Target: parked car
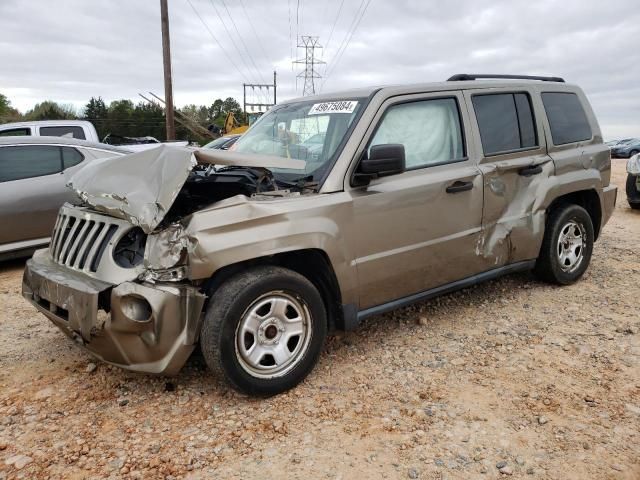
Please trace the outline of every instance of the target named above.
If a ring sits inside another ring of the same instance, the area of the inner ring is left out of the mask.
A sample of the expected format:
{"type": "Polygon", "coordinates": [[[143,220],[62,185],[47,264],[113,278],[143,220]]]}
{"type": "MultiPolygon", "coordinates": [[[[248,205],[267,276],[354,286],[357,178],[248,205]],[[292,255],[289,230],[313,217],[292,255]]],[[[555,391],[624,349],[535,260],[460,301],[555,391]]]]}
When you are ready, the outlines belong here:
{"type": "Polygon", "coordinates": [[[71,176],[93,160],[108,157],[123,155],[131,151],[95,143],[61,137],[0,137],[0,226],[0,260],[15,257],[30,255],[34,249],[47,245],[59,210],[63,204],[76,198],[75,194],[65,186],[71,176]]]}
{"type": "Polygon", "coordinates": [[[149,136],[141,137],[130,137],[109,133],[102,139],[102,143],[125,148],[128,150],[133,152],[146,150],[158,147],[163,143],[185,147],[190,145],[190,141],[177,140],[161,142],[154,137],[149,136]]]}
{"type": "Polygon", "coordinates": [[[636,154],[629,159],[627,163],[627,172],[628,174],[626,184],[626,191],[628,203],[632,209],[640,209],[640,154],[636,154]]]}
{"type": "Polygon", "coordinates": [[[589,266],[594,242],[613,212],[617,189],[610,182],[610,156],[590,104],[580,88],[557,78],[512,76],[509,80],[482,81],[477,75],[456,75],[447,82],[363,89],[295,99],[273,107],[235,144],[233,151],[163,147],[87,166],[73,177],[70,184],[85,202],[80,206],[64,205],[59,214],[50,248],[36,252],[26,266],[22,294],[63,331],[99,359],[134,371],[176,374],[198,343],[210,369],[246,393],[269,396],[297,385],[315,366],[329,328],[353,329],[365,318],[509,273],[532,270],[540,279],[562,285],[575,283],[589,266]],[[314,134],[324,134],[322,151],[311,151],[300,142],[314,134]],[[195,163],[219,166],[204,172],[191,170],[195,163]]]}
{"type": "Polygon", "coordinates": [[[640,152],[640,139],[629,139],[625,141],[624,140],[612,147],[611,148],[611,156],[614,158],[629,158],[634,155],[640,152]]]}
{"type": "Polygon", "coordinates": [[[606,145],[610,147],[613,147],[617,145],[621,145],[630,141],[632,141],[635,139],[631,138],[627,138],[625,139],[615,140],[611,140],[607,142],[605,142],[606,145]]]}
{"type": "Polygon", "coordinates": [[[240,134],[229,135],[220,137],[206,144],[205,144],[203,148],[228,150],[241,136],[240,134]]]}
{"type": "Polygon", "coordinates": [[[94,142],[99,142],[99,138],[94,126],[89,121],[69,120],[48,120],[44,121],[39,121],[8,123],[0,125],[0,137],[11,136],[36,136],[65,137],[94,142]]]}

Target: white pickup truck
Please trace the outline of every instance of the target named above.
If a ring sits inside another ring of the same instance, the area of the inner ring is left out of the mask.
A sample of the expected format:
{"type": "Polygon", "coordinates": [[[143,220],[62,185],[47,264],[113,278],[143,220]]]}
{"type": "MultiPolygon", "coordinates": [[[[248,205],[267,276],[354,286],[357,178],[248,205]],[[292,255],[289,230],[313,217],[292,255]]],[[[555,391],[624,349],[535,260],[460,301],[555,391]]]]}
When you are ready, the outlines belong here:
{"type": "Polygon", "coordinates": [[[99,143],[100,141],[96,129],[89,121],[73,120],[47,120],[43,121],[39,121],[8,123],[0,125],[0,136],[32,136],[67,137],[99,143]]]}

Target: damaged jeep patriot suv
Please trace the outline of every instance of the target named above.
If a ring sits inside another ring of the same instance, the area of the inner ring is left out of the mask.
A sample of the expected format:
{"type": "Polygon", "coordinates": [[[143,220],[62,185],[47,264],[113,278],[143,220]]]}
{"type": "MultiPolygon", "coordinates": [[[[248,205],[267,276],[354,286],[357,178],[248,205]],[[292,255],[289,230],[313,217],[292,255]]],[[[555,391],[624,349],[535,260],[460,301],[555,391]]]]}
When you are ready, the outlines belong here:
{"type": "Polygon", "coordinates": [[[584,92],[558,78],[509,76],[457,75],[445,82],[411,86],[371,88],[292,100],[273,107],[240,138],[232,151],[178,148],[167,146],[93,163],[74,176],[70,184],[80,199],[61,208],[49,248],[38,251],[26,264],[22,294],[64,332],[101,360],[136,371],[175,375],[199,343],[208,367],[240,390],[257,395],[277,394],[298,384],[315,366],[329,328],[354,329],[362,319],[511,272],[533,270],[540,279],[564,285],[577,281],[589,266],[593,245],[615,207],[616,187],[610,185],[610,154],[584,92]]]}

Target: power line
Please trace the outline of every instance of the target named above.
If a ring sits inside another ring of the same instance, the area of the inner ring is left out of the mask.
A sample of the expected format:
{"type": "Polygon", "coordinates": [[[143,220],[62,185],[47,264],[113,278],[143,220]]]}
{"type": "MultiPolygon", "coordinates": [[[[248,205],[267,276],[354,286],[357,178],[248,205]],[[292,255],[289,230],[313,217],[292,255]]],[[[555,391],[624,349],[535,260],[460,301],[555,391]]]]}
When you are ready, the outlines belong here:
{"type": "Polygon", "coordinates": [[[300,24],[303,31],[304,31],[304,0],[299,0],[300,8],[300,24]]]}
{"type": "Polygon", "coordinates": [[[331,67],[327,73],[321,87],[325,84],[329,77],[335,70],[336,66],[341,59],[344,52],[348,47],[350,42],[354,35],[368,7],[372,0],[366,0],[366,5],[364,0],[362,0],[361,7],[364,3],[364,8],[362,10],[359,17],[357,11],[354,20],[356,24],[352,23],[353,28],[352,28],[350,34],[349,31],[345,37],[346,43],[343,41],[343,46],[341,50],[339,49],[335,56],[331,67]]]}
{"type": "MultiPolygon", "coordinates": [[[[289,30],[289,38],[290,54],[290,58],[292,62],[293,62],[293,47],[292,34],[291,13],[291,0],[288,0],[288,10],[289,30]]],[[[293,70],[293,63],[292,64],[292,72],[293,70]]]]}
{"type": "Polygon", "coordinates": [[[329,34],[327,42],[325,44],[325,48],[323,52],[328,50],[334,31],[336,25],[341,12],[343,7],[344,3],[345,0],[342,0],[338,10],[329,34]]]}
{"type": "Polygon", "coordinates": [[[241,35],[233,18],[224,0],[221,0],[227,14],[231,20],[233,26],[249,58],[261,81],[264,83],[264,78],[260,71],[257,67],[255,62],[244,40],[243,35],[241,35]]]}
{"type": "Polygon", "coordinates": [[[266,59],[272,64],[274,63],[271,58],[266,52],[263,44],[252,21],[250,16],[247,11],[242,0],[238,0],[242,8],[244,13],[260,47],[265,59],[266,59]]]}
{"type": "Polygon", "coordinates": [[[241,51],[238,46],[234,39],[234,37],[229,30],[226,25],[213,0],[209,0],[211,5],[219,19],[225,31],[237,53],[244,66],[249,74],[251,75],[251,69],[249,65],[244,58],[241,51]]]}
{"type": "Polygon", "coordinates": [[[234,67],[245,81],[248,81],[246,75],[239,69],[237,65],[213,33],[209,27],[194,6],[191,1],[192,0],[187,0],[194,12],[217,45],[218,45],[225,55],[229,61],[234,67]]]}

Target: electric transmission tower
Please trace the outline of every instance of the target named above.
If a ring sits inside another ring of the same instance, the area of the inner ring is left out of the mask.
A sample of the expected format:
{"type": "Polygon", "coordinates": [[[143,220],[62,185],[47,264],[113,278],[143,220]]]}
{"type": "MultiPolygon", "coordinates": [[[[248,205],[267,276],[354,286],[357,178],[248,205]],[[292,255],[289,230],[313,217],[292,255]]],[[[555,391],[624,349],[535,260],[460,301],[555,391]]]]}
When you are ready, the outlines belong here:
{"type": "Polygon", "coordinates": [[[304,78],[303,96],[312,95],[316,93],[315,86],[315,80],[323,77],[314,69],[316,65],[327,63],[318,59],[315,53],[316,49],[320,49],[323,47],[319,44],[317,36],[301,36],[297,48],[304,48],[305,52],[304,59],[298,59],[293,63],[300,64],[304,64],[304,70],[298,74],[296,78],[304,78]]]}

